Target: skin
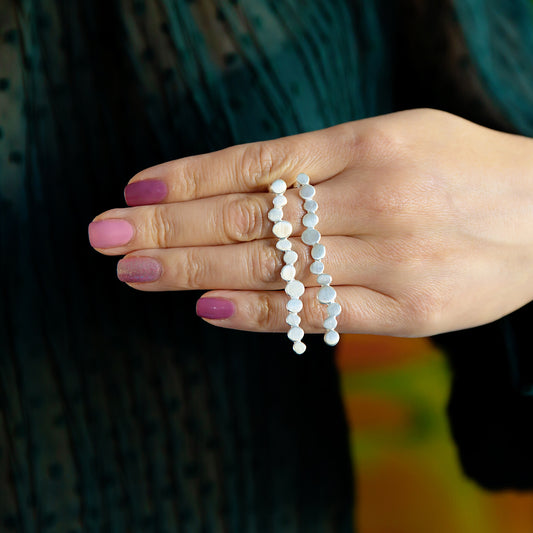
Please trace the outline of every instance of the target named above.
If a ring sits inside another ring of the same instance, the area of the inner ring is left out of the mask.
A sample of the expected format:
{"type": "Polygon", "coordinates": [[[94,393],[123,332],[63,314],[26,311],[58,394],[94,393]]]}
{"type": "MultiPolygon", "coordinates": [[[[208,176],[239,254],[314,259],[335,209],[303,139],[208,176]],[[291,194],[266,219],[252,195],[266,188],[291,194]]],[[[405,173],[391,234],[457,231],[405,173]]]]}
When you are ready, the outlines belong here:
{"type": "MultiPolygon", "coordinates": [[[[113,209],[98,216],[94,220],[124,218],[135,227],[134,236],[125,247],[98,249],[102,254],[151,257],[161,262],[164,271],[158,282],[129,284],[141,291],[212,290],[203,296],[228,298],[237,308],[232,318],[207,321],[221,327],[252,331],[286,331],[286,295],[279,275],[283,256],[276,248],[267,214],[273,203],[267,186],[279,177],[293,185],[299,172],[307,172],[317,192],[319,228],[326,251],[326,272],[331,274],[343,312],[339,315],[337,331],[411,337],[425,336],[487,324],[525,305],[533,299],[533,139],[487,129],[453,115],[430,109],[416,109],[338,125],[330,128],[269,141],[239,145],[208,154],[183,158],[142,170],[130,182],[156,178],[166,182],[169,192],[164,202],[156,205],[113,209]]],[[[306,285],[301,327],[307,332],[321,332],[326,311],[316,299],[316,277],[309,273],[310,249],[301,242],[303,206],[296,189],[288,189],[283,218],[293,223],[292,247],[299,253],[296,278],[306,285]]]]}

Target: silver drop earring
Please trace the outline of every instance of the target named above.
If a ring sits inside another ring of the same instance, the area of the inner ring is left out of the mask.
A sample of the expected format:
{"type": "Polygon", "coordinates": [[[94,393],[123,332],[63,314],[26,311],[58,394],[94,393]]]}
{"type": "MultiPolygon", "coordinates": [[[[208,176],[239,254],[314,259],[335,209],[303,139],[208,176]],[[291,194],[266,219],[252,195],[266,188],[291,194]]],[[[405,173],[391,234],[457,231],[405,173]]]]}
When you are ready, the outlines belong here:
{"type": "Polygon", "coordinates": [[[297,185],[299,189],[299,195],[304,201],[304,208],[307,213],[303,216],[302,223],[306,228],[302,234],[301,239],[307,245],[312,247],[311,251],[311,255],[314,260],[310,267],[310,271],[317,276],[317,281],[321,287],[318,293],[317,298],[320,303],[327,306],[328,317],[324,320],[323,325],[326,331],[324,335],[324,342],[330,346],[334,346],[340,341],[340,335],[335,329],[337,326],[337,317],[341,312],[341,305],[335,302],[336,294],[336,290],[331,286],[332,280],[331,275],[324,273],[324,265],[323,260],[326,254],[325,246],[320,244],[321,234],[315,227],[319,221],[316,211],[318,210],[318,203],[314,199],[316,192],[315,188],[310,184],[310,177],[306,174],[302,173],[297,176],[297,185]]]}
{"type": "Polygon", "coordinates": [[[302,354],[306,351],[306,346],[302,341],[305,332],[300,327],[301,317],[297,314],[302,310],[303,306],[301,298],[305,291],[305,287],[302,282],[295,279],[296,272],[295,265],[298,259],[298,255],[292,248],[292,244],[288,238],[292,233],[293,228],[291,223],[283,219],[283,207],[287,204],[287,200],[284,194],[287,187],[284,180],[278,179],[271,184],[269,189],[271,193],[275,194],[273,201],[273,207],[268,214],[268,219],[274,223],[273,232],[278,239],[276,244],[276,248],[284,253],[283,258],[284,265],[281,270],[281,278],[286,281],[285,292],[290,298],[286,305],[288,313],[286,321],[290,328],[287,334],[288,338],[293,342],[293,350],[298,354],[302,354]]]}

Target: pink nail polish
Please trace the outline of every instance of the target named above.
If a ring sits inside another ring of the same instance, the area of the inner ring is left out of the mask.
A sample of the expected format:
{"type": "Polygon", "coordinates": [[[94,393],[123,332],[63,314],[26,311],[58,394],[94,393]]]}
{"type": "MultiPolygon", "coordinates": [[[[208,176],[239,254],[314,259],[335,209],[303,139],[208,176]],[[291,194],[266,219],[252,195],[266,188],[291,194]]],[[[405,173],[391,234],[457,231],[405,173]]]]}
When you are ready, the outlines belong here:
{"type": "Polygon", "coordinates": [[[222,298],[214,298],[204,297],[206,298],[201,298],[197,301],[196,310],[197,315],[203,318],[214,319],[226,319],[232,316],[235,311],[235,304],[230,300],[222,298]]]}
{"type": "Polygon", "coordinates": [[[147,205],[158,203],[166,197],[168,192],[167,186],[165,182],[155,179],[147,179],[131,183],[125,187],[124,193],[126,202],[129,206],[147,205]]]}
{"type": "Polygon", "coordinates": [[[141,283],[154,282],[160,278],[162,271],[161,264],[156,259],[148,257],[128,257],[119,261],[117,265],[117,275],[120,281],[131,283],[141,283]]]}
{"type": "Polygon", "coordinates": [[[127,244],[133,237],[134,230],[131,224],[124,220],[120,219],[109,219],[89,223],[89,238],[91,245],[95,248],[109,248],[121,246],[127,244]]]}

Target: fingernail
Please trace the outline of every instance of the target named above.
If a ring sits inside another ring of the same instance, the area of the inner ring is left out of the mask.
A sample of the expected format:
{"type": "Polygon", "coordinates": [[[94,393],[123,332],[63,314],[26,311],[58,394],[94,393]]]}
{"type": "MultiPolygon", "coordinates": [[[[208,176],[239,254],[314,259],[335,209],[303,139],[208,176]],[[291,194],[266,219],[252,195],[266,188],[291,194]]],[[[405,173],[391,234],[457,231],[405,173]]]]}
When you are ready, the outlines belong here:
{"type": "Polygon", "coordinates": [[[121,219],[110,219],[106,220],[98,221],[89,224],[89,238],[91,245],[95,248],[109,248],[121,246],[126,244],[132,239],[134,231],[132,225],[126,221],[121,219]]]}
{"type": "Polygon", "coordinates": [[[148,257],[128,257],[119,261],[117,265],[117,276],[120,281],[131,283],[144,283],[156,281],[160,278],[162,271],[161,264],[155,259],[148,257]]]}
{"type": "Polygon", "coordinates": [[[124,193],[126,202],[129,206],[147,205],[157,203],[163,200],[166,196],[168,192],[167,186],[165,182],[155,179],[147,179],[131,183],[125,187],[124,193]]]}
{"type": "Polygon", "coordinates": [[[230,300],[221,298],[201,298],[197,301],[196,310],[197,315],[203,318],[214,319],[225,319],[231,317],[235,311],[234,303],[230,300]]]}

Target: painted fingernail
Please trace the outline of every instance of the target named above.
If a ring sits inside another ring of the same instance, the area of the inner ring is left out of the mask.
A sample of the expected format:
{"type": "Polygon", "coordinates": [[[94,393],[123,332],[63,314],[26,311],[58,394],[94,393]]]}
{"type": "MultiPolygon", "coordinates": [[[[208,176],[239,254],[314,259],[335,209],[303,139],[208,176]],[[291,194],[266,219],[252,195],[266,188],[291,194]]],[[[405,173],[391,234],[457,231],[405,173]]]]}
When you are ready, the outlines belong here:
{"type": "Polygon", "coordinates": [[[120,219],[109,219],[105,220],[93,222],[89,224],[89,238],[91,245],[95,248],[109,248],[121,246],[127,244],[133,237],[134,230],[131,224],[124,220],[120,219]]]}
{"type": "Polygon", "coordinates": [[[155,179],[147,179],[131,183],[125,187],[124,193],[126,202],[129,206],[147,205],[157,203],[163,200],[167,196],[168,190],[165,182],[155,179]]]}
{"type": "Polygon", "coordinates": [[[117,265],[117,276],[120,281],[131,283],[145,283],[157,281],[161,276],[162,270],[161,264],[156,259],[148,257],[128,257],[119,261],[117,265]]]}
{"type": "Polygon", "coordinates": [[[201,298],[197,301],[196,310],[197,315],[203,318],[214,319],[225,319],[231,317],[235,311],[234,303],[230,300],[222,298],[201,298]]]}

